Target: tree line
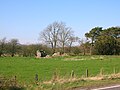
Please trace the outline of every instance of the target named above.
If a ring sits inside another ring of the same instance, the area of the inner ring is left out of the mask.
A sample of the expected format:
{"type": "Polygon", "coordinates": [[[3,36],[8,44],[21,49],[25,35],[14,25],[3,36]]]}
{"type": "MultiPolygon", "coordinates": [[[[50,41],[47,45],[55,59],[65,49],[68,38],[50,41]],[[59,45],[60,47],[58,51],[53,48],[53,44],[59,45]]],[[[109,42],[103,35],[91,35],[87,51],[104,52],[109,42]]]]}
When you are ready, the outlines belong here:
{"type": "Polygon", "coordinates": [[[66,53],[65,48],[67,48],[70,54],[71,52],[71,47],[74,47],[72,46],[74,42],[78,42],[78,46],[75,47],[81,47],[76,50],[76,48],[73,50],[72,51],[75,51],[76,54],[80,53],[79,51],[83,52],[85,56],[86,53],[90,53],[92,56],[92,54],[105,55],[118,55],[120,52],[120,27],[112,27],[105,29],[104,29],[101,27],[97,27],[93,28],[87,33],[85,33],[85,38],[86,36],[87,40],[81,39],[80,38],[75,36],[73,32],[71,27],[67,27],[65,23],[61,22],[55,22],[49,25],[42,31],[40,37],[41,35],[41,40],[45,43],[47,44],[45,45],[50,45],[53,51],[53,53],[57,51],[55,50],[58,48],[60,48],[62,53],[66,53]]]}
{"type": "Polygon", "coordinates": [[[92,28],[89,32],[85,33],[85,35],[86,39],[82,39],[74,35],[74,32],[71,27],[69,27],[63,22],[53,22],[52,24],[48,25],[45,29],[40,32],[40,37],[39,37],[42,42],[41,44],[36,44],[24,45],[20,44],[18,39],[14,39],[8,40],[5,38],[1,39],[0,42],[0,56],[12,56],[12,57],[16,55],[21,56],[26,56],[24,57],[31,56],[35,56],[37,50],[42,50],[46,52],[47,54],[51,55],[56,52],[59,52],[63,54],[63,53],[67,53],[71,55],[77,55],[81,54],[86,55],[86,54],[95,55],[119,55],[120,53],[120,27],[112,27],[105,29],[101,28],[103,27],[98,27],[92,28]]]}
{"type": "Polygon", "coordinates": [[[97,27],[93,28],[90,32],[85,34],[86,37],[91,40],[90,44],[91,44],[90,52],[91,54],[106,55],[119,55],[120,53],[120,27],[111,27],[106,29],[102,29],[102,27],[97,27]]]}
{"type": "Polygon", "coordinates": [[[22,56],[26,57],[31,56],[35,56],[36,55],[36,51],[39,50],[45,50],[46,52],[46,53],[50,54],[51,52],[51,48],[47,47],[46,45],[38,44],[32,44],[28,45],[20,44],[18,39],[14,39],[8,40],[5,38],[4,38],[0,40],[0,56],[12,56],[10,57],[17,56],[22,56]]]}

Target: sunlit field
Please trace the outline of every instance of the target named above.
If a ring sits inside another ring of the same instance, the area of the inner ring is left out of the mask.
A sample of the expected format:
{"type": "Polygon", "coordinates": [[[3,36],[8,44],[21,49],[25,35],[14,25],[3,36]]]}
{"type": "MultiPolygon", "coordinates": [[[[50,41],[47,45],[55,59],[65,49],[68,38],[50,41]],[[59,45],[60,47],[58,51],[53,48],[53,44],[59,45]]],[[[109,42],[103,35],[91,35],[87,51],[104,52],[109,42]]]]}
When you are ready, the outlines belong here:
{"type": "Polygon", "coordinates": [[[33,57],[1,57],[0,60],[0,76],[3,77],[10,78],[16,76],[19,81],[21,82],[25,82],[29,83],[34,81],[35,79],[35,75],[37,74],[40,81],[47,81],[52,79],[54,72],[57,72],[60,77],[64,77],[66,78],[70,77],[71,71],[74,71],[75,76],[80,77],[81,77],[85,76],[86,72],[86,69],[88,69],[89,74],[87,75],[91,76],[95,76],[99,74],[100,74],[101,67],[103,71],[103,74],[110,74],[114,73],[114,68],[116,73],[120,72],[120,56],[71,56],[73,57],[67,56],[69,57],[63,57],[45,58],[37,59],[33,57]]]}

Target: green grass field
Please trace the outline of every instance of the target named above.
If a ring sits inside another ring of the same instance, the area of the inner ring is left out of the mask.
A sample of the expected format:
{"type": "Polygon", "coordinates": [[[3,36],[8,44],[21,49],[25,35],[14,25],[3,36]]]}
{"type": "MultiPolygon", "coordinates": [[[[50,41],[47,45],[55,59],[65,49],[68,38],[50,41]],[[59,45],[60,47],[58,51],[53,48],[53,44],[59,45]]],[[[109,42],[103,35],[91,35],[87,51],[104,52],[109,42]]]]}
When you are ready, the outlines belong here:
{"type": "Polygon", "coordinates": [[[50,80],[52,77],[54,72],[56,71],[59,75],[61,77],[66,77],[66,78],[70,77],[70,74],[73,69],[75,74],[78,77],[85,76],[85,72],[87,68],[89,71],[89,76],[95,76],[99,74],[100,73],[100,69],[103,68],[103,74],[109,74],[113,73],[114,68],[116,68],[116,72],[120,72],[120,56],[102,56],[102,61],[100,57],[101,56],[75,56],[73,57],[66,57],[48,58],[43,58],[39,59],[28,57],[1,57],[0,60],[0,76],[4,76],[8,78],[12,77],[17,76],[17,79],[22,82],[28,82],[26,83],[33,82],[34,80],[35,74],[38,74],[39,78],[39,80],[43,81],[48,80],[50,80]]]}

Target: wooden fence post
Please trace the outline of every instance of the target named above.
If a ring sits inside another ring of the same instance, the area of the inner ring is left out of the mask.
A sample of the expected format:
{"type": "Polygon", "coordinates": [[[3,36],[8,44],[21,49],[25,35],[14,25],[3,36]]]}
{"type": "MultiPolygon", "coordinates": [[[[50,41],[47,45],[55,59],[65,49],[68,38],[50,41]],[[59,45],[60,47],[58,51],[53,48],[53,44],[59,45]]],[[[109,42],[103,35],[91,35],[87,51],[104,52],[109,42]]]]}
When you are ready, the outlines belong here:
{"type": "Polygon", "coordinates": [[[36,74],[35,77],[35,81],[38,81],[38,74],[36,74]]]}
{"type": "Polygon", "coordinates": [[[72,70],[71,72],[71,76],[73,79],[74,75],[74,70],[72,70]]]}
{"type": "Polygon", "coordinates": [[[86,77],[88,77],[88,69],[86,69],[86,77]]]}

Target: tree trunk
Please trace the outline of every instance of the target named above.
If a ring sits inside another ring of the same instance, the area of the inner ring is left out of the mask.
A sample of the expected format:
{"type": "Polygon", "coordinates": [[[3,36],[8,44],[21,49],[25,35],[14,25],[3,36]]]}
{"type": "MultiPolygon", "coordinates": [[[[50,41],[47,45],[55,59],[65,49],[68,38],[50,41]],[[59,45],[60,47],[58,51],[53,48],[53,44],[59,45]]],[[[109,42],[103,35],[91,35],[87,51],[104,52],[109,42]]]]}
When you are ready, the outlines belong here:
{"type": "Polygon", "coordinates": [[[63,41],[62,49],[62,53],[65,53],[65,46],[63,41]]]}
{"type": "Polygon", "coordinates": [[[85,47],[83,47],[84,51],[83,49],[84,55],[86,54],[85,51],[85,47]]]}
{"type": "Polygon", "coordinates": [[[69,48],[69,53],[71,53],[71,49],[72,43],[71,41],[69,48]]]}
{"type": "Polygon", "coordinates": [[[90,49],[90,55],[94,54],[93,53],[93,39],[92,37],[92,41],[90,49]]]}

